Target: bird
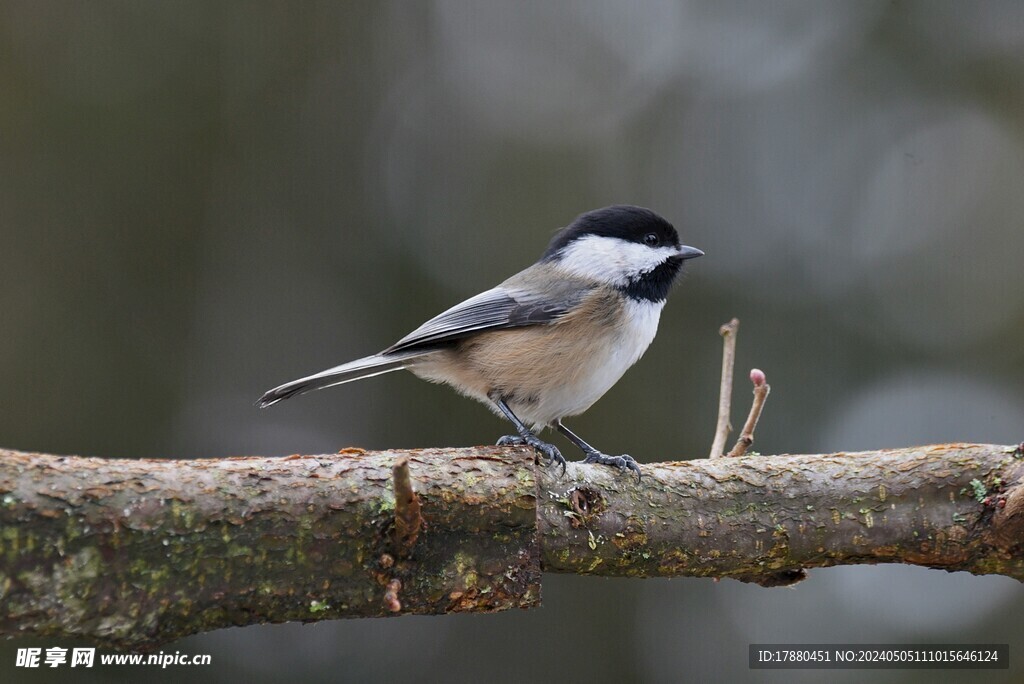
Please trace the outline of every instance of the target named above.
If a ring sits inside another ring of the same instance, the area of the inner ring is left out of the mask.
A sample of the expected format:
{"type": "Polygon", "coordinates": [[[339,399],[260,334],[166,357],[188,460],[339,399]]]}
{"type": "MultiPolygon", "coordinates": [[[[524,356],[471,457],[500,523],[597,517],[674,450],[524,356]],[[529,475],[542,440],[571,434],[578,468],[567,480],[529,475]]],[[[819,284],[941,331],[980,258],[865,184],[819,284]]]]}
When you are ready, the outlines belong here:
{"type": "Polygon", "coordinates": [[[560,463],[564,475],[566,460],[557,447],[536,436],[544,428],[555,428],[584,453],[582,462],[602,464],[641,475],[637,461],[630,455],[608,455],[594,448],[562,423],[563,419],[582,414],[610,389],[641,357],[654,339],[667,296],[687,260],[705,255],[701,250],[681,244],[676,229],[664,218],[648,208],[619,204],[583,213],[555,234],[538,261],[494,287],[468,299],[429,320],[382,351],[269,389],[256,403],[261,409],[301,394],[402,369],[428,381],[448,384],[460,393],[481,402],[513,424],[517,433],[498,439],[498,445],[528,445],[547,463],[560,463]]]}

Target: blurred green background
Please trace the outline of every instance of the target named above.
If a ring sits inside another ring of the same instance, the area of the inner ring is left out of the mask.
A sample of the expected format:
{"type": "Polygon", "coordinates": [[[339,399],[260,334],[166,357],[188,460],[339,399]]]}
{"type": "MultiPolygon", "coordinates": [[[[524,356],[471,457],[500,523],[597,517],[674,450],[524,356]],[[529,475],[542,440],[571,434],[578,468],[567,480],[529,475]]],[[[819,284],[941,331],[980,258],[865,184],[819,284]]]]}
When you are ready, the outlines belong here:
{"type": "MultiPolygon", "coordinates": [[[[745,369],[763,367],[773,388],[755,447],[765,453],[849,450],[962,440],[1009,443],[1024,439],[1024,5],[1018,2],[687,2],[677,1],[269,3],[2,2],[0,10],[0,446],[19,449],[118,457],[201,457],[489,443],[508,429],[481,406],[405,374],[394,374],[258,410],[252,403],[268,387],[380,349],[443,309],[530,264],[556,230],[582,211],[621,201],[650,206],[674,222],[686,242],[706,250],[670,298],[657,340],[642,361],[598,404],[571,424],[601,449],[650,461],[704,456],[711,442],[717,399],[721,322],[740,317],[736,423],[748,405],[745,369]]],[[[164,650],[213,654],[213,666],[186,671],[191,680],[419,681],[821,681],[822,672],[749,672],[746,649],[750,642],[1010,642],[1012,671],[957,674],[957,681],[1017,682],[1024,671],[1024,592],[1016,581],[897,566],[820,569],[793,589],[765,589],[733,582],[545,577],[545,608],[527,613],[252,627],[188,638],[164,650]]],[[[181,678],[184,669],[15,670],[16,646],[55,644],[23,640],[0,644],[0,679],[14,681],[181,678]]],[[[936,672],[871,671],[872,682],[933,682],[936,672]]],[[[865,672],[833,672],[831,681],[863,681],[865,672]]]]}

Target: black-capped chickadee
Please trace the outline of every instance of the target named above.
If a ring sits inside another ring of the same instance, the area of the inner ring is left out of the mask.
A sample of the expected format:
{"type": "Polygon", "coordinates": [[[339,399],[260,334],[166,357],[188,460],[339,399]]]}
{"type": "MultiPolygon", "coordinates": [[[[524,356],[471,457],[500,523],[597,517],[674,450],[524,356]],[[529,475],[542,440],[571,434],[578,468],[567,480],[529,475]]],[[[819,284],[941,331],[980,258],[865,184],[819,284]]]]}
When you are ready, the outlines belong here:
{"type": "Polygon", "coordinates": [[[640,473],[632,456],[608,456],[597,450],[563,425],[561,419],[586,412],[643,354],[655,337],[661,311],[685,260],[704,255],[700,249],[681,245],[675,228],[655,212],[636,206],[616,205],[582,214],[557,233],[539,261],[498,285],[434,317],[384,351],[282,385],[265,393],[257,403],[262,408],[296,395],[405,368],[424,380],[449,384],[462,394],[481,401],[513,423],[519,435],[503,437],[498,444],[528,444],[550,461],[566,465],[558,448],[539,439],[534,431],[553,426],[586,453],[583,462],[606,464],[640,473]]]}

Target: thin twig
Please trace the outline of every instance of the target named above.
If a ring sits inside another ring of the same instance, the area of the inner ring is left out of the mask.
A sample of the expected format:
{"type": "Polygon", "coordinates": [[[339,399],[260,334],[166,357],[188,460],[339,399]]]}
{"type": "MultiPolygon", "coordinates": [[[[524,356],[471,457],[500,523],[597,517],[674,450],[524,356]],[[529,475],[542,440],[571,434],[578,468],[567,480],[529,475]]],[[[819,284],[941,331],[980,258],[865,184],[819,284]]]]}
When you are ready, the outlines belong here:
{"type": "Polygon", "coordinates": [[[736,337],[740,320],[734,318],[729,322],[721,326],[719,332],[723,339],[723,354],[718,416],[715,434],[709,458],[717,458],[723,456],[726,440],[731,429],[730,421],[731,397],[735,359],[736,337]]]}
{"type": "Polygon", "coordinates": [[[754,441],[754,433],[765,402],[770,390],[765,374],[760,369],[751,369],[750,378],[754,386],[753,392],[754,398],[749,415],[739,438],[732,450],[726,455],[729,457],[743,456],[754,441]]]}

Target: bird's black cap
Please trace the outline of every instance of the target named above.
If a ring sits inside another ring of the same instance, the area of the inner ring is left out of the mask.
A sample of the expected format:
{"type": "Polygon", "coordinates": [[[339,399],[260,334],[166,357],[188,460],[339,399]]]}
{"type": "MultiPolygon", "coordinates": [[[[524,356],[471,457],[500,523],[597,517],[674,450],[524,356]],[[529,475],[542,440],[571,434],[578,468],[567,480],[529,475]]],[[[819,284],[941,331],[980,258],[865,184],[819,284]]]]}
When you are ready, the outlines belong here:
{"type": "Polygon", "coordinates": [[[543,255],[541,260],[548,260],[554,258],[568,245],[578,239],[591,235],[616,238],[623,240],[653,246],[680,246],[677,232],[671,223],[652,210],[632,205],[613,205],[584,213],[575,218],[572,223],[558,232],[554,237],[543,255]],[[650,234],[656,235],[658,240],[654,245],[645,241],[650,234]]]}

